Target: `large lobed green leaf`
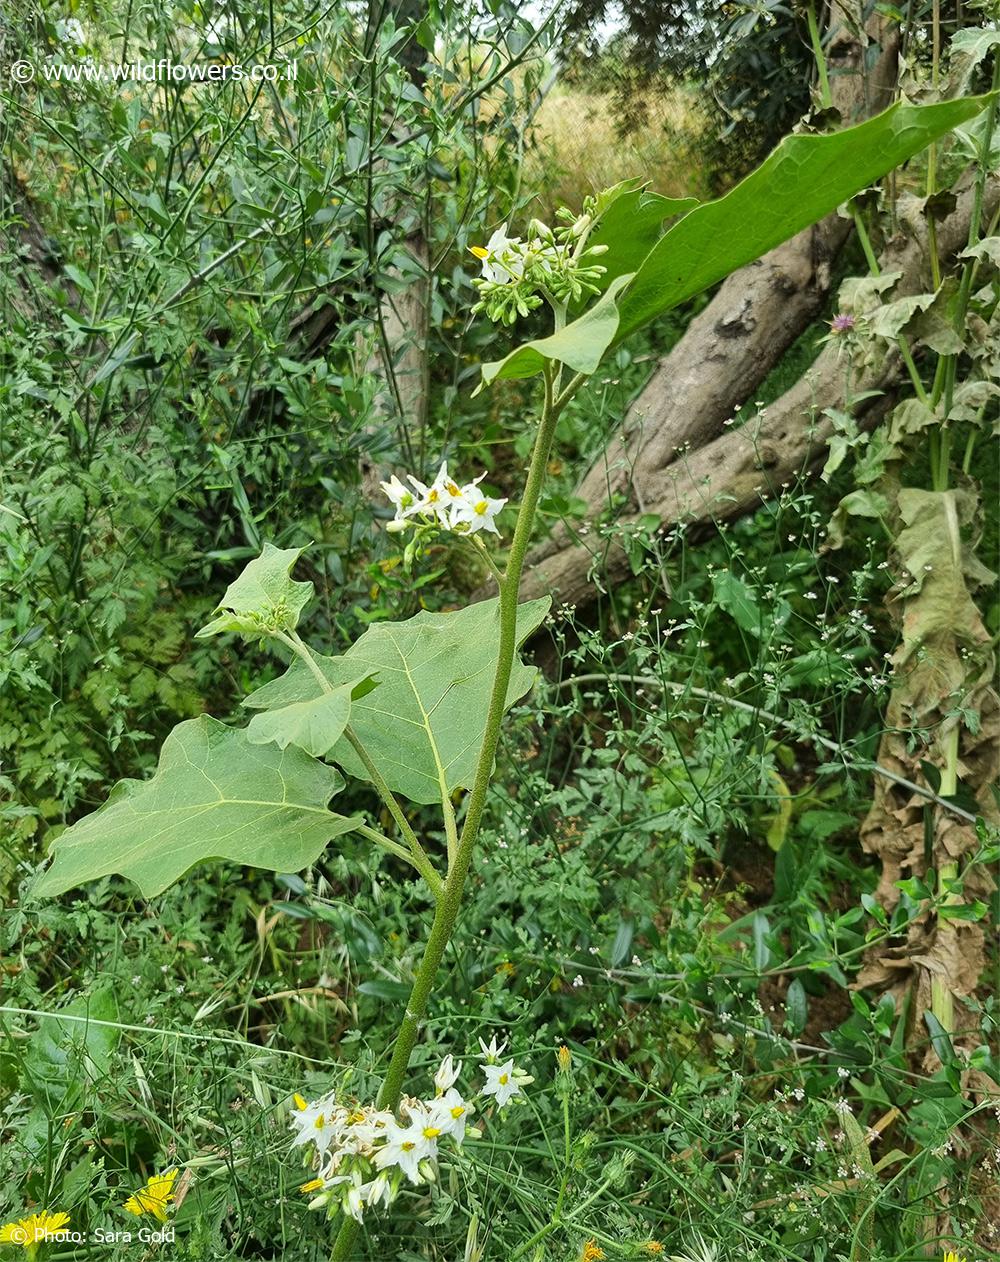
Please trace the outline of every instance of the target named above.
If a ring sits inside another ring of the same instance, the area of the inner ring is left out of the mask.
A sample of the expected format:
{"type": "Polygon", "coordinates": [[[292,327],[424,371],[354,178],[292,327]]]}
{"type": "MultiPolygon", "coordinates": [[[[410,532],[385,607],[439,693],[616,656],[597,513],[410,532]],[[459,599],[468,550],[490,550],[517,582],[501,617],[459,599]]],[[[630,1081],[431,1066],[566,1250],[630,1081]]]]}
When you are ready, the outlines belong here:
{"type": "Polygon", "coordinates": [[[850,128],[826,134],[803,134],[786,137],[759,167],[723,197],[693,209],[661,238],[640,267],[620,305],[618,341],[834,211],[838,206],[956,126],[986,108],[989,96],[921,105],[900,102],[874,118],[850,128]]]}
{"type": "MultiPolygon", "coordinates": [[[[375,624],[340,658],[313,656],[330,685],[340,688],[353,677],[377,675],[379,687],[352,703],[350,725],[390,788],[417,803],[439,802],[442,781],[448,793],[471,786],[484,735],[486,715],[497,661],[499,622],[498,600],[494,599],[452,612],[422,612],[404,622],[375,624]]],[[[303,704],[318,697],[318,685],[311,671],[297,659],[283,676],[248,696],[243,704],[256,710],[303,704]]],[[[546,598],[523,604],[518,611],[517,644],[521,644],[541,622],[551,602],[546,598]]],[[[362,762],[345,737],[329,753],[349,774],[363,780],[370,779],[362,762]]],[[[507,695],[508,706],[528,691],[536,671],[515,659],[507,695]]]]}
{"type": "MultiPolygon", "coordinates": [[[[690,210],[653,244],[616,303],[616,314],[606,309],[615,292],[610,288],[594,307],[602,307],[599,326],[584,328],[589,363],[594,361],[600,335],[612,330],[601,353],[672,308],[689,299],[817,221],[945,133],[981,112],[992,98],[988,95],[923,105],[900,102],[871,120],[833,133],[793,135],[785,138],[763,164],[723,197],[690,210]]],[[[534,341],[514,350],[504,360],[483,365],[483,382],[512,377],[525,377],[540,372],[546,359],[570,364],[564,353],[567,346],[577,351],[577,331],[592,312],[587,311],[552,338],[534,341]]],[[[649,234],[649,220],[640,215],[641,235],[649,234]]],[[[613,241],[606,257],[615,273],[613,241]]],[[[619,239],[627,242],[627,230],[623,224],[619,239]]]]}
{"type": "Polygon", "coordinates": [[[275,744],[253,745],[245,732],[204,716],[179,724],[165,740],[155,774],[147,781],[125,780],[117,784],[103,807],[62,833],[53,845],[54,861],[35,886],[36,893],[48,897],[114,872],[135,881],[144,896],[159,894],[194,864],[209,859],[221,859],[276,871],[295,871],[313,862],[331,839],[356,827],[362,820],[330,813],[326,803],[345,783],[338,773],[293,745],[283,750],[275,744]]]}

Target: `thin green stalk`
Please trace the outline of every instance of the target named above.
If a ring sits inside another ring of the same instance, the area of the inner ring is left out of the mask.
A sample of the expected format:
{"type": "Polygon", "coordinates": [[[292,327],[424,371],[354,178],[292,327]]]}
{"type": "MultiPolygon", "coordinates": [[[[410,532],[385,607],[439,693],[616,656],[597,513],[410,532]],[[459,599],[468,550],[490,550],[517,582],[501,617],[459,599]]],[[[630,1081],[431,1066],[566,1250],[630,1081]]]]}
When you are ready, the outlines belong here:
{"type": "Polygon", "coordinates": [[[572,1158],[569,1094],[564,1091],[562,1100],[564,1153],[563,1168],[554,1215],[555,1220],[560,1218],[563,1203],[571,1172],[571,1156],[572,1158]]]}
{"type": "MultiPolygon", "coordinates": [[[[529,1249],[561,1226],[563,1221],[560,1215],[555,1214],[549,1223],[538,1231],[509,1255],[510,1262],[514,1262],[525,1254],[529,1249]]],[[[605,1180],[587,1197],[575,1207],[574,1215],[580,1215],[605,1192],[610,1185],[610,1180],[605,1180]]]]}
{"type": "MultiPolygon", "coordinates": [[[[932,7],[932,87],[936,91],[939,85],[941,41],[941,25],[940,0],[933,0],[932,7]]],[[[937,240],[937,229],[935,217],[931,213],[927,219],[929,252],[933,287],[935,291],[941,286],[941,272],[937,240]]],[[[928,158],[926,192],[928,198],[932,197],[937,190],[937,142],[931,142],[928,149],[928,158]]]]}
{"type": "Polygon", "coordinates": [[[489,550],[478,534],[473,534],[468,536],[469,540],[475,547],[485,561],[493,576],[496,580],[501,591],[505,581],[505,576],[495,563],[489,550]]]}
{"type": "Polygon", "coordinates": [[[312,653],[304,642],[295,631],[285,632],[277,631],[272,633],[273,637],[281,642],[300,658],[314,677],[323,693],[328,693],[333,690],[331,685],[322,672],[312,653]]]}
{"type": "Polygon", "coordinates": [[[365,837],[381,848],[410,864],[419,871],[415,858],[411,852],[405,847],[387,837],[376,829],[362,824],[353,830],[365,837]]]}
{"type": "Polygon", "coordinates": [[[879,276],[881,270],[876,256],[862,215],[853,198],[849,203],[855,228],[872,276],[879,276]]]}
{"type": "Polygon", "coordinates": [[[818,26],[814,3],[810,2],[806,7],[806,11],[810,40],[816,63],[819,78],[820,92],[820,101],[823,108],[828,110],[832,105],[832,96],[825,55],[818,26]]]}
{"type": "MultiPolygon", "coordinates": [[[[986,117],[969,226],[968,244],[970,248],[978,242],[981,227],[986,176],[989,166],[989,157],[997,115],[997,100],[995,95],[986,117]]],[[[950,414],[956,379],[958,359],[955,354],[939,357],[932,394],[932,406],[936,408],[943,398],[942,414],[946,419],[950,414]]],[[[948,488],[952,438],[950,429],[945,426],[941,431],[939,441],[933,442],[937,435],[932,435],[931,465],[933,490],[943,491],[948,488]]],[[[963,268],[954,313],[954,326],[960,337],[963,333],[976,266],[976,259],[968,259],[963,268]]],[[[1000,57],[994,56],[992,87],[994,94],[1000,87],[1000,57]]],[[[962,469],[968,473],[966,462],[971,458],[971,435],[962,469]]]]}
{"type": "MultiPolygon", "coordinates": [[[[396,1038],[389,1066],[378,1097],[378,1108],[395,1110],[401,1096],[409,1063],[422,1024],[436,976],[456,922],[493,771],[516,646],[516,623],[519,585],[560,409],[553,397],[552,374],[546,370],[544,405],[506,568],[505,581],[499,600],[499,647],[497,664],[486,721],[484,738],[456,852],[437,906],[423,957],[396,1038]]],[[[334,1243],[330,1262],[345,1262],[351,1255],[360,1225],[352,1218],[345,1218],[334,1243]]]]}
{"type": "MultiPolygon", "coordinates": [[[[948,978],[935,975],[931,977],[931,1010],[948,1034],[954,1030],[954,999],[948,978]]],[[[946,736],[945,764],[941,771],[940,792],[945,796],[953,795],[957,792],[960,730],[959,724],[955,723],[946,736]]],[[[938,876],[938,893],[943,896],[946,904],[962,903],[961,896],[947,893],[947,886],[959,876],[959,868],[956,861],[941,864],[938,876]]],[[[936,931],[939,938],[953,936],[956,932],[955,924],[938,915],[936,931]]]]}
{"type": "Polygon", "coordinates": [[[439,788],[446,835],[448,868],[454,863],[458,847],[458,837],[457,824],[454,806],[449,793],[443,768],[439,768],[439,788]]]}
{"type": "Polygon", "coordinates": [[[344,735],[361,760],[369,777],[390,814],[405,837],[411,852],[421,866],[421,871],[428,870],[433,873],[433,880],[429,882],[436,898],[440,898],[443,893],[443,883],[405,816],[400,805],[353,729],[348,724],[344,735]]]}
{"type": "MultiPolygon", "coordinates": [[[[852,200],[850,204],[853,219],[858,237],[872,276],[877,276],[882,273],[862,216],[858,208],[852,200]]],[[[902,357],[918,399],[927,406],[933,406],[918,371],[905,335],[900,335],[897,340],[902,357]]]]}

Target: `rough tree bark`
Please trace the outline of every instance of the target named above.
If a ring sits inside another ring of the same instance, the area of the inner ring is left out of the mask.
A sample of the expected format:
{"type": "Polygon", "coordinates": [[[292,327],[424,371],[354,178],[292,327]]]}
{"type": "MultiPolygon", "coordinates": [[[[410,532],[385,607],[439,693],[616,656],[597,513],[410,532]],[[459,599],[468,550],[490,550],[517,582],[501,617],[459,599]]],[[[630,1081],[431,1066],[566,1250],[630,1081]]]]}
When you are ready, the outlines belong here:
{"type": "MultiPolygon", "coordinates": [[[[624,423],[586,475],[575,494],[586,502],[588,522],[598,521],[615,501],[624,502],[626,522],[648,511],[660,515],[665,525],[697,510],[700,520],[735,516],[760,503],[754,488],[765,485],[755,454],[747,455],[745,432],[727,433],[725,424],[754,392],[791,345],[818,315],[828,298],[836,257],[850,234],[850,223],[834,214],[731,276],[660,365],[625,417],[624,423]],[[720,474],[723,469],[737,478],[730,486],[720,474]]],[[[878,112],[890,103],[897,76],[898,30],[875,16],[863,32],[850,17],[850,4],[836,0],[830,18],[829,64],[834,107],[846,125],[878,112]],[[864,71],[866,48],[876,43],[882,50],[874,68],[864,71]]],[[[527,582],[528,594],[556,591],[559,600],[578,605],[592,598],[595,551],[570,527],[560,530],[536,551],[527,582]]],[[[783,481],[782,469],[799,469],[810,408],[804,413],[783,413],[772,438],[783,445],[763,455],[762,469],[772,468],[771,482],[783,481]]],[[[628,572],[624,553],[609,544],[598,560],[611,582],[628,572]]]]}
{"type": "Polygon", "coordinates": [[[20,288],[10,287],[7,292],[12,310],[7,315],[27,322],[52,317],[51,299],[35,292],[34,280],[36,276],[48,284],[57,280],[66,294],[68,303],[74,307],[78,300],[77,288],[63,271],[61,260],[55,255],[51,239],[47,234],[22,183],[6,161],[0,163],[0,253],[21,259],[30,265],[16,269],[20,288]]]}
{"type": "MultiPolygon", "coordinates": [[[[527,598],[551,591],[560,603],[583,605],[593,598],[595,568],[609,585],[627,576],[630,563],[616,536],[647,512],[659,515],[664,530],[672,523],[711,524],[753,512],[770,495],[823,463],[834,425],[819,409],[845,407],[846,372],[836,343],[828,343],[808,372],[755,420],[737,430],[724,430],[693,450],[686,430],[674,439],[659,432],[639,448],[632,464],[622,462],[620,490],[631,495],[633,507],[617,519],[615,531],[598,531],[562,546],[552,542],[540,549],[524,585],[527,598]]],[[[871,429],[894,402],[893,391],[905,374],[899,355],[889,354],[849,386],[853,396],[872,389],[883,392],[880,397],[866,400],[854,411],[860,429],[871,429]]],[[[882,270],[903,273],[895,292],[900,296],[926,291],[930,281],[926,235],[895,238],[881,255],[882,270]]],[[[955,211],[939,226],[938,241],[942,257],[951,256],[966,244],[974,191],[969,187],[959,193],[955,211]]],[[[993,178],[987,186],[985,201],[988,215],[1000,204],[1000,179],[993,178]]],[[[609,458],[599,511],[606,509],[609,489],[617,489],[609,458]]],[[[697,346],[714,337],[711,325],[697,332],[697,346]]],[[[684,345],[686,337],[665,361],[668,366],[684,345]]],[[[722,386],[714,388],[714,398],[722,395],[722,386]]],[[[678,401],[687,399],[678,388],[678,401]]],[[[592,470],[587,481],[598,480],[592,470]]]]}

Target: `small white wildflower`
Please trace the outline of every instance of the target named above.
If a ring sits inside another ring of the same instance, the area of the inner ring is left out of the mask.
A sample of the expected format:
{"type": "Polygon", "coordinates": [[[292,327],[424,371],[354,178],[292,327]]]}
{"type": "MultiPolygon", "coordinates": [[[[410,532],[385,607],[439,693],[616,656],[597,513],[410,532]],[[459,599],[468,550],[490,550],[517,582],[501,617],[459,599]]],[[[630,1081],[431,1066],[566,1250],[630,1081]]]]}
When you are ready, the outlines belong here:
{"type": "Polygon", "coordinates": [[[401,520],[413,514],[417,508],[417,499],[413,492],[399,479],[397,475],[393,474],[388,482],[381,482],[380,486],[396,510],[397,520],[401,520]]]}
{"type": "Polygon", "coordinates": [[[483,1039],[479,1037],[479,1043],[481,1050],[481,1058],[485,1060],[487,1064],[494,1064],[499,1062],[500,1057],[507,1045],[507,1040],[505,1039],[498,1045],[496,1036],[492,1036],[491,1043],[487,1045],[483,1039]]]}
{"type": "Polygon", "coordinates": [[[436,1090],[436,1095],[440,1097],[453,1087],[458,1078],[461,1071],[461,1062],[456,1063],[452,1055],[448,1054],[444,1058],[433,1079],[436,1090]]]}
{"type": "Polygon", "coordinates": [[[306,1103],[301,1096],[295,1096],[296,1108],[290,1116],[290,1124],[297,1132],[292,1141],[293,1147],[313,1142],[319,1154],[324,1154],[340,1136],[348,1112],[336,1104],[332,1098],[327,1096],[313,1103],[306,1103]]]}
{"type": "Polygon", "coordinates": [[[486,1082],[480,1093],[484,1096],[494,1095],[499,1107],[503,1108],[515,1096],[522,1091],[515,1077],[514,1059],[509,1059],[504,1063],[499,1065],[490,1063],[485,1066],[486,1082]]]}
{"type": "Polygon", "coordinates": [[[469,247],[471,253],[482,263],[482,278],[495,283],[506,284],[519,280],[524,274],[523,246],[520,238],[507,236],[507,224],[493,232],[485,248],[477,245],[469,247]]]}
{"type": "Polygon", "coordinates": [[[376,1169],[383,1170],[391,1166],[397,1166],[414,1185],[421,1182],[419,1167],[423,1159],[434,1155],[436,1148],[435,1139],[424,1134],[426,1128],[421,1118],[412,1118],[407,1126],[401,1126],[394,1120],[387,1129],[386,1143],[375,1154],[376,1169]]]}
{"type": "Polygon", "coordinates": [[[72,17],[56,21],[56,36],[59,41],[82,45],[86,44],[86,36],[83,28],[78,19],[72,17]]]}
{"type": "Polygon", "coordinates": [[[462,499],[453,503],[451,515],[451,526],[465,526],[468,534],[474,533],[480,530],[486,530],[499,536],[499,531],[494,520],[508,502],[506,498],[495,499],[481,494],[473,483],[462,489],[462,499]]]}
{"type": "Polygon", "coordinates": [[[432,1125],[438,1129],[442,1135],[448,1135],[460,1146],[464,1138],[467,1123],[473,1108],[454,1087],[450,1088],[431,1105],[432,1125]]]}

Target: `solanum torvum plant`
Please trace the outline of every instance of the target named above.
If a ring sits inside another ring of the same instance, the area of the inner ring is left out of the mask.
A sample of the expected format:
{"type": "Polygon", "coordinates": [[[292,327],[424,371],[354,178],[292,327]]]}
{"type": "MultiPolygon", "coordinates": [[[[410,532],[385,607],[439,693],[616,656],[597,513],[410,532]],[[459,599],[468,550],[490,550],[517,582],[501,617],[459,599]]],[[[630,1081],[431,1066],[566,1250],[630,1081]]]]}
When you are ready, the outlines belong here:
{"type": "MultiPolygon", "coordinates": [[[[532,450],[515,507],[487,495],[471,471],[397,474],[383,485],[411,560],[417,563],[427,537],[444,529],[465,538],[485,559],[497,587],[493,598],[454,612],[423,612],[403,622],[377,622],[343,653],[331,656],[304,641],[298,628],[313,587],[291,575],[301,549],[265,548],[229,586],[201,637],[233,634],[266,642],[288,663],[284,674],[245,697],[249,723],[232,727],[205,716],[182,723],[168,736],[151,779],[118,783],[102,808],[61,833],[34,893],[51,896],[110,873],[121,873],[151,897],[208,859],[285,872],[306,868],[336,838],[351,831],[410,866],[425,885],[434,910],[422,958],[377,1101],[295,1100],[295,1143],[304,1150],[312,1175],[304,1184],[313,1205],[341,1219],[332,1258],[355,1256],[355,1237],[365,1213],[385,1208],[406,1186],[432,1176],[439,1151],[454,1152],[465,1137],[473,1106],[456,1087],[457,1069],[448,1060],[438,1072],[434,1097],[404,1096],[408,1068],[457,917],[488,798],[504,714],[531,687],[534,673],[518,651],[546,615],[548,599],[519,603],[520,584],[558,417],[608,351],[633,332],[820,218],[988,103],[982,97],[918,106],[902,102],[860,126],[828,134],[789,136],[756,172],[715,202],[671,201],[630,180],[590,198],[579,213],[566,211],[555,228],[533,221],[518,234],[508,225],[471,250],[481,268],[475,310],[505,328],[544,306],[551,310],[552,334],[517,345],[504,359],[482,365],[482,386],[507,377],[540,379],[532,450]],[[331,810],[347,776],[364,783],[394,823],[385,833],[368,816],[331,810]],[[441,825],[420,836],[409,804],[437,806],[441,825]]],[[[502,1108],[518,1099],[527,1075],[495,1045],[483,1049],[484,1094],[502,1108]]]]}

